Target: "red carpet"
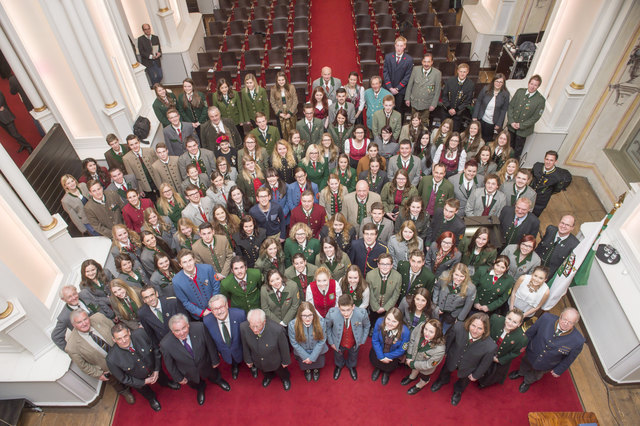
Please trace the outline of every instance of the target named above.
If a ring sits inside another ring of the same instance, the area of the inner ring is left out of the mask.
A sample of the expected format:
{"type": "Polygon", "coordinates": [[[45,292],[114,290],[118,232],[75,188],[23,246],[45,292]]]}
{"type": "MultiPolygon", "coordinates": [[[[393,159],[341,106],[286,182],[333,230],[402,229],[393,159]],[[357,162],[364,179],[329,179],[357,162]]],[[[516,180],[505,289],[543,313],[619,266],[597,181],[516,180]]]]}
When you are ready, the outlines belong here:
{"type": "MultiPolygon", "coordinates": [[[[16,117],[15,124],[18,130],[31,145],[34,149],[40,141],[41,138],[31,116],[20,99],[18,95],[11,95],[9,87],[9,81],[5,79],[0,79],[0,90],[4,96],[10,109],[16,117]]],[[[5,149],[20,168],[28,157],[28,153],[24,151],[18,154],[19,143],[13,138],[0,126],[0,141],[5,149]]]]}
{"type": "Polygon", "coordinates": [[[357,54],[353,27],[352,8],[350,0],[313,0],[311,7],[311,31],[310,36],[311,48],[310,53],[311,57],[310,78],[311,82],[321,77],[321,67],[328,66],[332,68],[333,77],[339,78],[342,84],[346,84],[349,73],[353,71],[360,72],[356,60],[357,54]]]}
{"type": "MultiPolygon", "coordinates": [[[[428,388],[413,396],[406,395],[409,386],[401,386],[400,381],[409,370],[402,368],[396,370],[386,386],[371,381],[372,367],[368,359],[369,342],[360,349],[358,367],[359,379],[354,383],[345,368],[337,382],[333,380],[333,355],[328,351],[319,382],[307,382],[295,361],[289,367],[292,377],[291,391],[284,391],[280,380],[276,377],[267,389],[262,387],[262,374],[254,380],[245,366],[241,368],[239,378],[232,381],[229,366],[221,364],[222,375],[231,385],[231,392],[226,392],[212,384],[208,383],[205,405],[201,407],[196,403],[196,391],[187,386],[178,391],[153,385],[163,410],[154,413],[145,399],[134,391],[137,400],[135,405],[129,405],[120,398],[112,425],[150,424],[152,418],[155,424],[187,425],[200,424],[222,424],[235,425],[258,424],[282,425],[307,424],[322,425],[326,424],[417,425],[431,424],[460,425],[476,424],[489,425],[528,425],[527,414],[532,411],[583,411],[570,376],[567,372],[557,379],[548,374],[524,395],[517,390],[522,380],[506,380],[505,384],[481,390],[474,384],[470,384],[457,407],[450,405],[453,382],[434,394],[428,388]]],[[[511,366],[519,365],[518,359],[511,366]]]]}

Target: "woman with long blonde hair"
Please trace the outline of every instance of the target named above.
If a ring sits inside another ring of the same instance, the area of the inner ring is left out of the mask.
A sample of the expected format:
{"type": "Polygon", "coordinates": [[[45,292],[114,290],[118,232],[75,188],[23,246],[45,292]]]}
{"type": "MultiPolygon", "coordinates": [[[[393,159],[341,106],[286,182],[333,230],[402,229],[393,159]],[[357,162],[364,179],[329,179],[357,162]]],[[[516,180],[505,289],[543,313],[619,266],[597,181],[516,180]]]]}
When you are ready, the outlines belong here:
{"type": "Polygon", "coordinates": [[[345,253],[349,253],[351,244],[356,237],[357,232],[356,227],[349,223],[343,213],[339,212],[332,215],[320,232],[320,239],[329,236],[335,239],[340,249],[345,253]]]}
{"type": "Polygon", "coordinates": [[[198,229],[195,225],[190,219],[186,218],[180,218],[177,223],[177,230],[174,235],[173,240],[172,248],[177,252],[184,248],[191,250],[194,242],[200,239],[198,229]]]}
{"type": "Polygon", "coordinates": [[[138,310],[142,305],[138,291],[135,290],[122,280],[118,278],[111,280],[109,285],[110,287],[111,293],[109,297],[112,307],[117,318],[131,329],[134,330],[140,327],[140,323],[137,315],[138,310]]]}
{"type": "Polygon", "coordinates": [[[318,148],[320,152],[320,156],[323,157],[329,168],[329,170],[333,170],[337,164],[338,155],[341,153],[338,147],[335,143],[330,133],[326,132],[322,136],[320,144],[318,144],[318,148]]]}
{"type": "Polygon", "coordinates": [[[266,180],[261,167],[252,157],[244,157],[241,172],[236,183],[240,189],[246,196],[250,204],[252,205],[256,203],[256,193],[257,189],[263,186],[266,180]]]}
{"type": "Polygon", "coordinates": [[[294,152],[290,144],[286,140],[282,139],[277,141],[271,156],[271,166],[275,169],[282,180],[287,184],[292,183],[295,179],[294,174],[295,168],[297,164],[294,152]]]}
{"type": "Polygon", "coordinates": [[[399,231],[389,239],[388,248],[393,260],[393,266],[395,269],[400,261],[409,261],[409,253],[415,250],[423,251],[423,240],[419,237],[415,223],[411,220],[406,220],[401,226],[399,231]]]}
{"type": "Polygon", "coordinates": [[[344,197],[348,192],[347,188],[341,184],[338,176],[334,173],[329,175],[328,184],[319,194],[319,203],[326,211],[328,216],[331,216],[336,213],[340,213],[342,210],[344,202],[344,197]]]}
{"type": "Polygon", "coordinates": [[[186,203],[182,196],[169,184],[165,182],[160,184],[159,191],[159,196],[156,202],[156,207],[160,215],[168,217],[173,223],[173,224],[177,226],[178,221],[182,216],[182,210],[186,207],[186,203]]]}
{"type": "Polygon", "coordinates": [[[309,180],[318,186],[318,190],[322,190],[326,186],[329,173],[329,167],[324,157],[320,155],[320,150],[318,145],[312,144],[307,148],[305,157],[300,161],[299,166],[304,169],[309,180]]]}
{"type": "Polygon", "coordinates": [[[433,289],[433,300],[437,307],[437,312],[443,325],[444,333],[454,323],[458,321],[464,321],[467,317],[473,305],[476,294],[476,287],[472,282],[467,266],[459,262],[450,270],[443,273],[438,277],[433,289]]]}

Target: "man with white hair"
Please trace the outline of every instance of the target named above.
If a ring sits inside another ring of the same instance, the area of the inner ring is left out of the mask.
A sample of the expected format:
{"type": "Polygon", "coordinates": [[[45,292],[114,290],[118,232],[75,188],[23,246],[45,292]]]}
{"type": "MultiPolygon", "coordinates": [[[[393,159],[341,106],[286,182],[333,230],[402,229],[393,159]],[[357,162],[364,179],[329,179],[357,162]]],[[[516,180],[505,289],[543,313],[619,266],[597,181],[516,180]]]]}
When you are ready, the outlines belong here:
{"type": "Polygon", "coordinates": [[[519,369],[511,372],[508,376],[512,379],[516,379],[521,376],[525,378],[519,388],[520,393],[527,392],[531,384],[541,379],[549,370],[553,377],[557,378],[566,371],[582,350],[586,338],[574,327],[580,321],[580,314],[575,308],[567,307],[562,312],[560,317],[547,312],[540,317],[525,333],[529,340],[526,350],[519,369]]]}
{"type": "Polygon", "coordinates": [[[172,332],[168,334],[160,341],[160,349],[164,357],[165,364],[173,380],[182,385],[186,384],[197,390],[197,401],[199,405],[203,405],[205,400],[206,378],[226,391],[230,391],[230,386],[221,376],[217,368],[220,363],[217,348],[210,335],[205,329],[201,322],[194,322],[190,324],[186,315],[179,313],[169,319],[169,327],[172,332]]]}
{"type": "Polygon", "coordinates": [[[336,102],[336,90],[342,87],[341,80],[332,76],[332,68],[326,66],[321,69],[321,77],[315,80],[312,85],[312,91],[316,86],[321,86],[325,91],[327,96],[332,102],[336,102]]]}
{"type": "Polygon", "coordinates": [[[287,368],[291,361],[288,341],[283,327],[273,321],[267,319],[264,311],[260,309],[251,309],[247,315],[247,321],[240,325],[240,330],[243,347],[243,354],[245,362],[250,368],[255,367],[263,372],[263,386],[267,387],[276,373],[282,381],[285,392],[291,388],[290,374],[287,368]]]}

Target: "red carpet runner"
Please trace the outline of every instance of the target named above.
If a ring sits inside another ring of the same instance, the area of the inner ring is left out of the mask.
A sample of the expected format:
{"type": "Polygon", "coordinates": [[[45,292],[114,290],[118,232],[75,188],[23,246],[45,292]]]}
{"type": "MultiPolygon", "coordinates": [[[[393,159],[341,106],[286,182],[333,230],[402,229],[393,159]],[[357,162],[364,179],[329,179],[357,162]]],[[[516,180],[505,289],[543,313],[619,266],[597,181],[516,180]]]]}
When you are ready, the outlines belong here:
{"type": "Polygon", "coordinates": [[[333,77],[339,78],[343,85],[347,83],[349,73],[353,71],[360,72],[356,60],[357,54],[353,27],[352,8],[350,0],[313,0],[311,8],[311,29],[310,38],[311,46],[310,55],[311,59],[310,80],[312,82],[321,76],[321,67],[328,66],[332,68],[333,77]]]}
{"type": "MultiPolygon", "coordinates": [[[[295,425],[299,424],[316,425],[426,425],[528,425],[528,413],[532,411],[583,411],[568,371],[556,380],[548,374],[524,395],[517,390],[522,380],[506,380],[505,384],[481,390],[471,383],[463,394],[461,402],[455,407],[450,404],[453,382],[434,394],[428,387],[412,397],[406,394],[408,386],[401,386],[400,381],[409,370],[402,368],[395,371],[386,386],[371,381],[372,368],[368,358],[370,342],[360,349],[358,367],[359,379],[354,382],[345,368],[337,382],[333,380],[333,355],[328,351],[325,365],[318,382],[306,382],[295,360],[290,367],[292,386],[289,392],[284,391],[280,380],[276,377],[267,389],[262,387],[262,375],[254,380],[246,367],[242,366],[238,379],[232,381],[229,365],[221,364],[221,373],[232,389],[229,393],[208,382],[205,403],[201,408],[196,401],[196,391],[187,386],[175,391],[154,385],[162,410],[156,414],[144,398],[133,390],[136,397],[136,405],[129,405],[120,398],[113,423],[117,426],[155,424],[186,425],[295,425]]],[[[512,364],[512,369],[519,365],[519,359],[512,364]]]]}
{"type": "MultiPolygon", "coordinates": [[[[31,145],[34,149],[40,141],[41,137],[37,130],[32,118],[17,94],[13,96],[10,92],[9,81],[5,79],[0,79],[0,90],[4,96],[10,109],[16,117],[15,124],[18,130],[31,145]]],[[[29,154],[25,151],[18,153],[19,144],[14,138],[9,135],[7,131],[0,127],[0,141],[7,152],[19,167],[25,162],[29,154]]]]}
{"type": "MultiPolygon", "coordinates": [[[[324,424],[413,425],[436,424],[528,425],[527,414],[532,411],[583,411],[569,372],[556,379],[547,375],[524,395],[517,390],[522,380],[506,380],[505,384],[480,391],[474,383],[468,387],[457,407],[451,406],[452,383],[435,393],[426,388],[413,397],[405,393],[410,386],[401,386],[400,381],[409,371],[402,367],[393,374],[387,387],[371,380],[372,367],[368,359],[370,341],[360,350],[358,367],[359,379],[354,383],[345,368],[338,382],[333,380],[334,363],[331,351],[326,354],[326,365],[318,382],[307,383],[296,362],[289,367],[292,377],[292,389],[287,393],[276,376],[268,388],[262,388],[262,375],[257,379],[252,379],[247,368],[243,366],[238,379],[232,381],[229,366],[222,364],[221,369],[223,376],[231,385],[231,392],[225,392],[213,384],[208,384],[205,405],[201,408],[196,401],[196,391],[186,386],[177,392],[153,385],[163,409],[155,414],[143,397],[134,392],[138,401],[132,407],[121,400],[118,405],[113,424],[125,426],[152,423],[177,425],[212,424],[239,425],[255,424],[264,425],[324,424]]],[[[331,66],[334,76],[345,82],[350,71],[357,70],[356,53],[351,14],[351,6],[349,0],[314,0],[311,10],[312,18],[311,80],[319,79],[322,66],[331,66]]],[[[512,370],[520,364],[517,359],[512,366],[512,370]]]]}

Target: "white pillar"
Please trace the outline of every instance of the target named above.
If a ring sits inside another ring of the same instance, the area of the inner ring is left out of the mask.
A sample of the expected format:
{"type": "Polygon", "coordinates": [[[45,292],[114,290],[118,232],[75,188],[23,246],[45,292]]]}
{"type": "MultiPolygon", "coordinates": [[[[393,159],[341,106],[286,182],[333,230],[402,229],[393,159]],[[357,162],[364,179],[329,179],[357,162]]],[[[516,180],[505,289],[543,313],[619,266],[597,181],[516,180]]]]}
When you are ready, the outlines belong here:
{"type": "Polygon", "coordinates": [[[501,41],[506,33],[507,34],[509,25],[512,20],[512,16],[517,4],[517,0],[500,0],[495,9],[496,10],[489,10],[482,1],[475,4],[465,4],[463,8],[463,12],[461,20],[461,24],[463,28],[463,41],[472,41],[472,50],[471,54],[473,58],[481,61],[481,66],[487,66],[486,62],[489,46],[492,41],[501,41]]]}
{"type": "Polygon", "coordinates": [[[3,147],[0,150],[0,169],[6,178],[10,183],[25,205],[34,216],[43,230],[49,230],[54,228],[58,221],[51,215],[46,207],[31,186],[27,180],[3,147]]]}

